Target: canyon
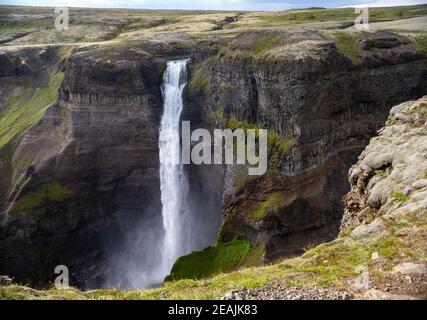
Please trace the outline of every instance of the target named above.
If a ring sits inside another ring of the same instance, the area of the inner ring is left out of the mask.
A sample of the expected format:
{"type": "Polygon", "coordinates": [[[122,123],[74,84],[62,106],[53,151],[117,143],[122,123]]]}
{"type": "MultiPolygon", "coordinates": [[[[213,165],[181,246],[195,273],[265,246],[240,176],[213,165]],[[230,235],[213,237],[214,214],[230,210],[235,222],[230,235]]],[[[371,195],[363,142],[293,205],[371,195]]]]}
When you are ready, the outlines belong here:
{"type": "MultiPolygon", "coordinates": [[[[260,30],[250,27],[234,33],[223,26],[244,23],[244,16],[231,23],[225,18],[233,14],[215,14],[216,23],[203,33],[157,30],[170,25],[155,24],[150,32],[141,34],[132,30],[119,36],[119,41],[49,44],[11,43],[0,48],[0,209],[0,274],[12,275],[17,282],[41,288],[53,281],[55,265],[66,265],[70,271],[72,285],[84,289],[116,287],[127,289],[156,286],[162,279],[151,281],[162,262],[163,240],[168,229],[162,214],[162,172],[159,146],[165,98],[162,88],[169,61],[187,60],[188,82],[182,89],[182,121],[191,121],[192,127],[211,130],[218,128],[268,129],[268,168],[265,174],[259,177],[247,175],[247,165],[184,165],[181,172],[188,180],[186,205],[188,209],[182,225],[191,226],[191,245],[173,256],[180,256],[166,280],[201,278],[246,267],[268,264],[281,259],[302,254],[306,249],[337,238],[349,224],[354,228],[358,223],[342,199],[348,192],[364,204],[353,183],[361,173],[354,173],[350,186],[347,177],[348,170],[386,121],[392,106],[427,94],[427,62],[425,53],[410,34],[380,30],[371,32],[343,31],[341,22],[326,27],[298,26],[260,30]]],[[[28,36],[15,40],[32,42],[28,36]]]]}

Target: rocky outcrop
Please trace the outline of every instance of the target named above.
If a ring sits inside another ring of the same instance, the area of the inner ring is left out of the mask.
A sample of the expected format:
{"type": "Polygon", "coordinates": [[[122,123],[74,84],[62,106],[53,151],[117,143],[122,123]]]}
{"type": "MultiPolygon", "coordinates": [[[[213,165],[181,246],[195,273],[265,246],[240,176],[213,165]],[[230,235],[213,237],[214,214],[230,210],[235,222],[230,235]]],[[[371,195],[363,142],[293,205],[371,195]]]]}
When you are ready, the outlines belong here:
{"type": "Polygon", "coordinates": [[[29,50],[24,50],[23,54],[19,55],[8,53],[9,52],[0,51],[0,76],[31,76],[34,74],[34,70],[27,60],[28,59],[34,64],[36,69],[39,69],[40,65],[49,53],[49,51],[52,52],[52,49],[48,49],[38,55],[38,57],[34,57],[33,53],[29,50]]]}
{"type": "Polygon", "coordinates": [[[412,300],[417,299],[425,300],[427,292],[427,263],[426,258],[427,216],[427,186],[426,182],[427,166],[427,95],[418,100],[406,102],[393,107],[385,125],[362,152],[356,164],[350,169],[348,174],[351,190],[344,198],[345,210],[341,225],[341,235],[336,239],[309,250],[299,257],[280,261],[274,264],[284,270],[294,270],[301,273],[297,276],[291,272],[264,286],[255,289],[243,288],[228,292],[220,299],[233,300],[270,299],[285,299],[289,300],[312,299],[412,300]],[[336,266],[338,273],[349,267],[341,276],[341,286],[335,287],[336,282],[326,288],[303,286],[293,287],[295,278],[302,284],[306,272],[312,277],[320,279],[321,283],[327,282],[326,277],[334,276],[332,271],[336,266]],[[331,255],[325,255],[328,250],[331,255]]]}
{"type": "Polygon", "coordinates": [[[427,210],[427,95],[419,100],[406,102],[392,108],[385,127],[379,131],[379,135],[373,139],[360,156],[356,165],[352,166],[349,172],[349,180],[351,187],[351,192],[345,196],[345,211],[341,225],[341,232],[345,234],[350,232],[356,238],[361,238],[367,235],[366,240],[381,236],[384,231],[384,224],[383,217],[390,219],[399,219],[400,216],[427,210]]]}
{"type": "Polygon", "coordinates": [[[300,253],[305,247],[333,239],[338,233],[343,208],[341,199],[349,189],[346,173],[370,139],[383,124],[391,107],[399,102],[422,95],[427,89],[424,84],[427,74],[425,59],[405,37],[383,32],[357,35],[355,42],[357,62],[351,60],[339,50],[339,43],[328,34],[309,29],[283,32],[247,32],[229,42],[220,45],[212,44],[203,51],[193,54],[191,72],[192,78],[187,95],[188,108],[199,110],[200,115],[215,125],[230,125],[230,119],[239,126],[253,124],[260,128],[266,128],[275,134],[269,146],[269,170],[265,176],[254,179],[247,176],[239,167],[228,168],[223,206],[224,219],[220,237],[223,242],[237,238],[249,239],[252,244],[265,246],[264,260],[270,261],[282,257],[300,253]]]}
{"type": "Polygon", "coordinates": [[[352,189],[344,198],[345,209],[341,225],[340,237],[348,245],[372,246],[379,251],[372,254],[372,262],[369,266],[372,284],[381,291],[367,290],[362,297],[380,299],[385,292],[418,296],[424,299],[427,291],[427,265],[425,255],[427,216],[427,185],[426,181],[427,169],[427,95],[418,100],[402,103],[392,108],[386,124],[372,140],[360,155],[358,161],[349,171],[349,181],[352,189]]]}

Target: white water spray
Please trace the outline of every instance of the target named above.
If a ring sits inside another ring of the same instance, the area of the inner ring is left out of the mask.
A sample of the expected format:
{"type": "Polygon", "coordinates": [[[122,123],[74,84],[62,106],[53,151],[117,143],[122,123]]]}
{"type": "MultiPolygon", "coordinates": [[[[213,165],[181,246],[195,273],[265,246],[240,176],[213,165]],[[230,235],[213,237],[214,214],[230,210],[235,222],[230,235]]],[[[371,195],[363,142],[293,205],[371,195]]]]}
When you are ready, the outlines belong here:
{"type": "Polygon", "coordinates": [[[127,289],[136,288],[150,288],[160,285],[170,272],[173,265],[179,257],[193,251],[201,250],[214,243],[217,236],[221,220],[221,215],[223,176],[223,168],[211,166],[200,167],[188,166],[185,171],[180,158],[181,151],[180,136],[180,120],[183,103],[182,95],[187,79],[187,69],[186,60],[168,62],[163,78],[162,92],[163,102],[163,111],[159,131],[160,181],[162,214],[160,218],[157,205],[141,210],[142,218],[130,229],[128,214],[120,214],[124,230],[132,230],[126,233],[126,242],[118,248],[123,248],[118,256],[112,255],[110,277],[105,283],[112,284],[117,283],[127,289]],[[193,177],[190,181],[187,176],[188,172],[193,177]]]}
{"type": "Polygon", "coordinates": [[[163,278],[168,275],[176,259],[191,250],[189,240],[188,215],[186,211],[186,201],[188,194],[188,182],[182,165],[180,159],[181,152],[180,145],[180,118],[183,105],[182,97],[182,93],[187,81],[186,60],[169,61],[164,75],[162,92],[163,96],[163,113],[160,126],[159,144],[160,162],[160,179],[162,211],[164,234],[161,265],[159,269],[159,276],[163,278]]]}

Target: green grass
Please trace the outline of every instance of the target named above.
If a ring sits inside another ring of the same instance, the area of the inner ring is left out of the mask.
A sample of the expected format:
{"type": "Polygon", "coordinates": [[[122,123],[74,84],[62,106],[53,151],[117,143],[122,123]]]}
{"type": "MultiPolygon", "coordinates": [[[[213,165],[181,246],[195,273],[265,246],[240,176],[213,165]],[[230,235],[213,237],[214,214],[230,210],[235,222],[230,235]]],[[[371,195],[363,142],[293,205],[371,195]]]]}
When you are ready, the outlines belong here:
{"type": "Polygon", "coordinates": [[[337,49],[341,54],[345,56],[351,60],[353,64],[356,64],[360,62],[360,61],[357,49],[356,41],[355,37],[351,34],[346,32],[339,32],[335,34],[335,42],[337,49]]]}
{"type": "Polygon", "coordinates": [[[15,145],[14,141],[12,141],[9,143],[0,150],[0,160],[2,164],[2,170],[0,176],[0,183],[1,181],[0,188],[1,192],[0,193],[0,203],[3,201],[6,196],[8,187],[12,177],[13,168],[12,167],[12,160],[13,152],[15,145]]]}
{"type": "Polygon", "coordinates": [[[274,35],[269,34],[271,35],[266,35],[257,40],[255,48],[251,50],[251,54],[255,57],[257,58],[261,57],[267,53],[270,49],[274,48],[280,39],[280,35],[274,35]]]}
{"type": "Polygon", "coordinates": [[[40,87],[36,88],[27,87],[22,90],[11,98],[8,104],[6,113],[2,114],[0,117],[0,149],[4,146],[13,138],[38,121],[44,114],[50,105],[51,105],[57,100],[59,87],[62,82],[64,76],[63,73],[56,73],[48,76],[48,77],[40,87]]]}
{"type": "Polygon", "coordinates": [[[391,117],[389,117],[386,122],[386,126],[391,126],[395,124],[397,123],[395,122],[397,122],[395,118],[391,117]]]}
{"type": "MultiPolygon", "coordinates": [[[[289,150],[295,143],[294,139],[290,137],[281,137],[276,133],[270,130],[267,135],[267,141],[269,149],[275,149],[283,153],[289,150]]],[[[226,120],[226,127],[233,130],[238,129],[243,129],[246,134],[246,130],[251,129],[256,130],[255,135],[256,138],[259,138],[259,128],[257,124],[250,123],[245,121],[240,121],[232,117],[231,117],[226,120]]]]}
{"type": "Polygon", "coordinates": [[[391,195],[396,201],[403,202],[410,200],[410,196],[408,195],[404,195],[403,192],[394,190],[390,193],[391,195]]]}
{"type": "MultiPolygon", "coordinates": [[[[280,169],[284,158],[282,157],[295,145],[295,141],[292,137],[286,136],[282,137],[273,131],[268,131],[267,136],[267,150],[268,154],[267,173],[271,176],[277,177],[281,174],[280,169]]],[[[259,139],[259,130],[258,125],[244,121],[240,121],[234,118],[235,117],[226,118],[221,110],[218,107],[214,114],[215,119],[223,123],[225,127],[233,130],[238,129],[243,129],[246,134],[246,130],[251,129],[255,129],[255,137],[259,139]]],[[[239,189],[251,180],[251,176],[246,175],[242,172],[239,172],[236,176],[236,181],[234,182],[234,186],[239,189]]]]}
{"type": "MultiPolygon", "coordinates": [[[[280,46],[280,42],[283,37],[279,34],[270,32],[265,34],[260,34],[257,39],[252,42],[245,50],[236,48],[231,48],[226,45],[221,45],[217,47],[217,55],[211,58],[210,59],[210,64],[217,61],[222,57],[226,57],[230,60],[235,60],[240,57],[241,58],[254,58],[253,64],[254,62],[255,64],[257,59],[262,58],[271,50],[275,48],[280,46]]],[[[248,69],[253,67],[250,61],[246,62],[248,69]]],[[[220,91],[224,89],[220,87],[220,91]]],[[[227,84],[221,84],[225,86],[227,84]]]]}
{"type": "Polygon", "coordinates": [[[223,243],[221,241],[214,246],[208,248],[203,251],[191,253],[178,259],[174,266],[168,279],[198,278],[209,276],[233,270],[242,264],[250,251],[251,246],[249,242],[244,240],[235,240],[223,243]]]}
{"type": "Polygon", "coordinates": [[[74,194],[71,190],[65,187],[54,181],[52,181],[42,185],[36,191],[28,193],[21,198],[17,200],[11,210],[11,213],[20,212],[25,212],[33,210],[42,207],[45,203],[50,202],[60,202],[71,198],[74,194]]]}
{"type": "MultiPolygon", "coordinates": [[[[342,9],[322,9],[290,10],[269,15],[269,14],[259,17],[258,26],[271,26],[291,25],[316,22],[353,22],[358,15],[352,8],[344,8],[342,9]]],[[[427,5],[420,5],[418,6],[406,6],[382,8],[369,8],[369,17],[371,22],[378,21],[403,19],[406,18],[415,17],[427,14],[427,5]]]]}
{"type": "Polygon", "coordinates": [[[271,194],[270,194],[267,199],[266,201],[259,203],[259,204],[258,208],[249,214],[249,218],[253,220],[263,218],[270,212],[275,212],[284,206],[286,199],[284,195],[278,192],[275,193],[271,194]]]}
{"type": "Polygon", "coordinates": [[[420,51],[427,57],[427,33],[422,33],[414,36],[414,41],[416,48],[420,51]]]}
{"type": "Polygon", "coordinates": [[[234,170],[233,181],[233,185],[235,189],[239,190],[249,182],[257,178],[255,177],[257,176],[252,176],[248,175],[247,167],[243,166],[236,166],[232,169],[234,170]]]}
{"type": "MultiPolygon", "coordinates": [[[[226,273],[215,274],[211,277],[199,279],[184,279],[165,282],[161,287],[147,290],[102,290],[80,291],[76,289],[39,291],[19,286],[0,287],[0,299],[217,299],[229,291],[243,287],[248,289],[262,287],[271,283],[278,283],[284,286],[303,287],[328,287],[333,286],[347,288],[349,283],[359,274],[358,270],[360,266],[366,267],[370,272],[381,272],[383,264],[389,269],[401,261],[399,257],[412,257],[416,259],[426,259],[424,242],[426,226],[425,219],[421,219],[419,214],[408,214],[405,219],[406,224],[401,226],[402,221],[397,221],[393,224],[387,224],[385,228],[392,228],[401,227],[408,228],[412,226],[416,227],[410,235],[398,236],[393,233],[385,237],[368,244],[354,242],[346,244],[345,237],[330,242],[322,244],[310,249],[300,257],[281,260],[271,265],[251,267],[226,273]],[[374,251],[380,255],[380,264],[370,259],[374,251]]],[[[232,245],[237,252],[244,251],[250,253],[245,242],[236,242],[232,245]]],[[[187,264],[187,268],[197,269],[197,265],[202,259],[198,258],[190,260],[192,264],[187,264]]],[[[259,247],[253,250],[253,255],[259,259],[265,248],[259,247]]],[[[209,252],[204,255],[211,255],[203,261],[208,262],[217,257],[209,252]]],[[[228,255],[232,254],[234,250],[229,250],[228,255]]]]}
{"type": "Polygon", "coordinates": [[[198,91],[206,91],[208,88],[211,82],[211,76],[205,72],[203,67],[201,66],[197,66],[199,67],[194,68],[189,82],[189,87],[198,91]]]}
{"type": "MultiPolygon", "coordinates": [[[[380,256],[388,259],[396,256],[394,247],[397,240],[389,239],[384,239],[369,245],[365,245],[357,243],[345,245],[343,240],[338,240],[320,245],[308,251],[301,257],[283,260],[272,265],[259,267],[252,267],[241,270],[216,275],[210,278],[202,279],[185,279],[165,282],[162,287],[148,290],[134,290],[130,291],[110,290],[97,290],[82,292],[75,289],[65,290],[54,290],[38,292],[32,298],[69,299],[217,299],[228,291],[237,288],[255,288],[264,286],[270,283],[279,283],[285,286],[310,287],[327,287],[332,286],[345,287],[347,278],[358,276],[357,267],[368,265],[373,252],[379,252],[380,256]],[[384,251],[388,256],[383,256],[384,251]]],[[[22,288],[12,286],[8,288],[0,289],[0,297],[11,299],[31,296],[32,291],[25,293],[22,288]]],[[[197,266],[189,265],[193,269],[197,272],[197,266]]],[[[200,263],[197,259],[192,263],[200,263]]]]}
{"type": "Polygon", "coordinates": [[[379,176],[380,177],[384,177],[382,178],[389,176],[390,174],[390,169],[389,167],[385,169],[381,169],[375,170],[375,175],[379,176]]]}
{"type": "MultiPolygon", "coordinates": [[[[398,256],[399,252],[400,253],[403,246],[400,240],[393,235],[392,235],[385,238],[379,240],[372,244],[372,249],[374,252],[378,252],[381,257],[384,257],[388,259],[392,259],[398,256]]],[[[402,227],[403,226],[399,226],[393,225],[394,228],[398,227],[402,227]]]]}

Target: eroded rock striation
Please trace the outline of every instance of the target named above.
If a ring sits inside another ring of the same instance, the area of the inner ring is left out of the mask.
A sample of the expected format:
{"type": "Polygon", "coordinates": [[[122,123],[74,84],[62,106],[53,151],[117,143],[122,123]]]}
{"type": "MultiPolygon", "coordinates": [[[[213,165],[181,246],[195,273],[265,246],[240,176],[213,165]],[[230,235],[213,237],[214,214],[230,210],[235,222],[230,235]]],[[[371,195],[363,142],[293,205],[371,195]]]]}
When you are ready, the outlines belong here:
{"type": "Polygon", "coordinates": [[[45,284],[54,278],[54,267],[59,264],[69,266],[73,284],[83,287],[101,286],[107,283],[127,283],[116,273],[128,256],[139,256],[133,262],[138,269],[147,264],[152,268],[159,257],[156,240],[163,233],[158,172],[158,127],[162,110],[161,91],[162,76],[167,60],[191,55],[189,84],[185,94],[186,103],[183,118],[203,127],[256,127],[269,129],[269,172],[261,177],[248,177],[244,167],[228,166],[223,182],[223,167],[187,167],[194,195],[191,204],[201,223],[219,223],[211,214],[219,214],[222,201],[223,222],[218,239],[229,248],[246,248],[247,254],[239,263],[255,264],[299,253],[305,247],[332,239],[338,233],[342,212],[341,198],[349,189],[346,174],[360,152],[385,121],[390,107],[402,101],[424,94],[427,69],[425,58],[406,37],[387,33],[361,34],[356,43],[357,61],[346,56],[330,35],[307,28],[282,32],[246,32],[231,40],[213,38],[196,41],[190,37],[180,42],[179,37],[166,44],[154,41],[120,46],[110,44],[60,48],[11,50],[0,54],[0,78],[6,85],[0,89],[1,113],[14,102],[18,111],[26,109],[21,99],[40,102],[35,114],[40,115],[22,123],[15,135],[1,137],[0,166],[2,171],[0,237],[0,273],[12,275],[17,281],[45,284]],[[22,77],[27,82],[11,95],[4,88],[13,88],[22,77]],[[44,84],[53,90],[40,91],[44,84]]]}
{"type": "Polygon", "coordinates": [[[52,279],[54,268],[59,264],[68,266],[74,283],[83,286],[100,285],[106,267],[110,264],[105,261],[119,255],[119,243],[127,243],[126,235],[131,235],[132,227],[143,220],[161,233],[160,203],[158,169],[158,125],[161,113],[160,87],[165,58],[153,58],[139,48],[89,48],[78,50],[69,59],[64,68],[64,79],[60,87],[58,100],[48,110],[41,120],[27,131],[13,149],[10,167],[12,174],[8,187],[2,220],[0,252],[0,267],[5,274],[11,274],[21,281],[28,279],[38,284],[52,279]]]}
{"type": "Polygon", "coordinates": [[[227,168],[223,210],[224,219],[219,240],[226,242],[237,238],[249,240],[254,247],[264,247],[263,261],[271,261],[280,257],[298,254],[305,248],[334,238],[338,234],[343,208],[341,200],[349,189],[346,175],[349,168],[369,141],[383,125],[392,106],[426,92],[425,80],[427,76],[425,58],[406,37],[386,32],[361,33],[354,37],[355,48],[352,57],[341,50],[339,41],[324,33],[308,29],[280,32],[247,32],[220,46],[213,44],[202,53],[195,53],[192,62],[192,78],[188,92],[188,106],[194,110],[199,108],[201,115],[217,125],[253,128],[267,128],[271,133],[269,137],[269,171],[264,177],[248,177],[244,168],[237,166],[227,168]]]}

